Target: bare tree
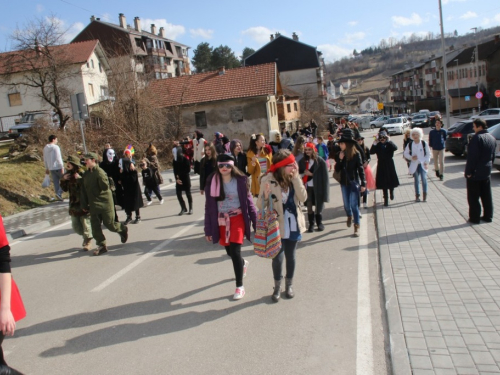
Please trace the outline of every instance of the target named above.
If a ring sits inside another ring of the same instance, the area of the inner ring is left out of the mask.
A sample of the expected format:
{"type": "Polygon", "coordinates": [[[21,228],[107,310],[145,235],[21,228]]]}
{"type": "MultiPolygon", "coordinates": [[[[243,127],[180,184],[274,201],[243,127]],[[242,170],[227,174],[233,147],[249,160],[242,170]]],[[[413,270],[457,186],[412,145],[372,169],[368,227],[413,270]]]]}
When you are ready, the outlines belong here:
{"type": "Polygon", "coordinates": [[[25,27],[16,29],[10,37],[14,44],[15,52],[5,53],[0,69],[3,73],[0,77],[0,85],[16,88],[21,87],[27,88],[50,107],[58,118],[60,129],[64,128],[70,117],[62,110],[69,105],[69,99],[68,80],[79,73],[72,65],[66,50],[60,46],[63,42],[65,32],[61,27],[60,21],[56,17],[52,16],[48,18],[39,18],[29,21],[25,27]]]}

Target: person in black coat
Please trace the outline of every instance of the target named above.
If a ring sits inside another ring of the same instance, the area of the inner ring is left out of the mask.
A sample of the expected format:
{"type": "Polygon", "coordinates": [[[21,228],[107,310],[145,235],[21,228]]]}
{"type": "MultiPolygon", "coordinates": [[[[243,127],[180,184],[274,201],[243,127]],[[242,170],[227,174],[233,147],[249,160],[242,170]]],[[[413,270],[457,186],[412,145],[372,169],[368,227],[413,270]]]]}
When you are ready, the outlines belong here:
{"type": "Polygon", "coordinates": [[[243,151],[242,142],[238,139],[233,139],[230,143],[230,148],[231,154],[235,159],[235,164],[239,170],[245,174],[246,176],[250,176],[249,175],[247,171],[247,165],[248,161],[246,155],[243,151]]]}
{"type": "Polygon", "coordinates": [[[119,221],[116,209],[116,205],[117,205],[123,208],[123,186],[119,183],[120,179],[120,175],[119,160],[113,148],[109,148],[104,150],[103,155],[103,160],[98,166],[105,171],[108,177],[111,191],[112,191],[113,201],[115,208],[115,222],[119,221]]]}
{"type": "Polygon", "coordinates": [[[120,181],[123,188],[123,207],[127,216],[126,220],[124,224],[127,225],[132,221],[132,212],[135,212],[135,219],[134,224],[138,224],[141,220],[140,213],[140,208],[144,207],[141,189],[139,184],[137,171],[131,159],[131,155],[130,150],[125,150],[120,171],[120,181]]]}
{"type": "Polygon", "coordinates": [[[173,163],[173,167],[174,175],[176,179],[176,192],[178,200],[181,206],[180,216],[186,213],[191,214],[193,213],[192,208],[193,200],[192,202],[190,173],[191,168],[190,161],[184,156],[182,151],[182,147],[177,147],[177,158],[173,163]],[[184,191],[186,195],[188,201],[189,207],[189,211],[187,210],[185,202],[182,196],[182,191],[184,191]]]}
{"type": "Polygon", "coordinates": [[[485,121],[481,119],[476,119],[473,123],[473,129],[475,133],[468,145],[468,149],[467,160],[465,170],[465,175],[467,183],[467,197],[469,208],[469,222],[473,224],[478,224],[482,220],[489,223],[493,220],[493,206],[490,176],[495,157],[496,145],[496,141],[494,137],[486,131],[487,125],[485,121]],[[483,216],[481,216],[481,209],[480,198],[483,206],[483,216]]]}
{"type": "Polygon", "coordinates": [[[376,154],[378,161],[376,173],[376,188],[383,190],[384,206],[388,206],[388,191],[390,194],[390,199],[394,201],[394,188],[400,185],[393,158],[395,152],[398,148],[396,144],[389,140],[387,133],[383,131],[379,133],[377,138],[373,143],[370,150],[370,154],[376,154]]]}
{"type": "Polygon", "coordinates": [[[317,155],[316,149],[314,143],[306,143],[304,149],[304,157],[298,162],[299,172],[303,179],[307,192],[307,200],[306,202],[308,214],[308,219],[309,223],[308,232],[313,232],[314,228],[314,219],[316,219],[316,223],[319,231],[324,231],[324,226],[322,223],[322,213],[325,203],[329,201],[329,176],[326,163],[322,158],[317,155]],[[313,211],[313,205],[315,208],[313,211]]]}

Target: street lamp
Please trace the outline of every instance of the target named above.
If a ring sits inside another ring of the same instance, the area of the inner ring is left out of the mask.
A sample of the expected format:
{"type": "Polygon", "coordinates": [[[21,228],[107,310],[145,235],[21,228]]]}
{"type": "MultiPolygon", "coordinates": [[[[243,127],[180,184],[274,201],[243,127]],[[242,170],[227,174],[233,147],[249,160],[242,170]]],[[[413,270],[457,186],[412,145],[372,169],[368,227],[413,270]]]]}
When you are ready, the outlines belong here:
{"type": "Polygon", "coordinates": [[[458,72],[458,59],[453,60],[456,62],[457,70],[456,75],[458,88],[459,106],[459,114],[461,117],[461,105],[460,88],[460,84],[458,72]]]}
{"type": "MultiPolygon", "coordinates": [[[[477,34],[477,27],[473,27],[475,28],[471,28],[471,30],[474,30],[475,34],[475,75],[477,79],[476,86],[477,84],[477,92],[481,91],[480,90],[479,73],[478,59],[479,55],[478,53],[477,34]]],[[[481,99],[477,99],[478,101],[478,114],[481,110],[481,99]]]]}
{"type": "Polygon", "coordinates": [[[447,66],[445,46],[444,33],[443,21],[441,0],[439,0],[440,25],[441,33],[441,39],[442,61],[442,65],[443,69],[442,78],[444,81],[444,91],[446,110],[446,116],[447,126],[449,127],[450,122],[449,103],[448,83],[447,80],[447,66]]]}

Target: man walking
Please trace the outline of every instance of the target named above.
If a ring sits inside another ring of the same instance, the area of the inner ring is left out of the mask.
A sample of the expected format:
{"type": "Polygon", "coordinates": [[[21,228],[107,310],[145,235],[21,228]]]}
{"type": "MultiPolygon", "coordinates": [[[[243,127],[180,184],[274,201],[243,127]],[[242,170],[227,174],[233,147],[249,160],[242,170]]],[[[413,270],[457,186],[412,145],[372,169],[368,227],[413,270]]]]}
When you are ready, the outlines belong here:
{"type": "Polygon", "coordinates": [[[473,129],[475,134],[469,142],[468,149],[467,160],[465,170],[465,176],[467,180],[467,196],[469,207],[469,222],[473,224],[479,224],[480,220],[490,223],[493,217],[493,205],[490,178],[492,167],[495,158],[496,140],[486,131],[487,127],[485,120],[477,119],[473,123],[473,129]],[[479,200],[480,198],[483,208],[483,216],[481,216],[481,205],[479,200]]]}
{"type": "Polygon", "coordinates": [[[62,190],[60,186],[60,181],[64,173],[64,166],[59,146],[57,145],[58,141],[56,135],[50,135],[48,139],[49,143],[44,147],[43,154],[44,156],[45,172],[47,176],[50,172],[54,186],[54,188],[57,199],[62,200],[62,190]]]}
{"type": "Polygon", "coordinates": [[[429,146],[431,149],[434,162],[434,166],[436,175],[442,181],[444,177],[444,161],[445,143],[447,136],[447,131],[444,129],[442,129],[442,121],[440,117],[436,116],[435,123],[435,129],[431,130],[429,134],[429,146]]]}
{"type": "Polygon", "coordinates": [[[119,233],[121,238],[121,243],[126,243],[128,236],[128,228],[121,223],[114,221],[115,215],[115,209],[113,201],[112,193],[109,187],[109,181],[105,172],[97,165],[98,156],[92,152],[85,155],[85,162],[88,170],[83,174],[83,178],[81,202],[81,207],[85,212],[90,211],[90,220],[93,235],[98,247],[93,254],[97,256],[107,252],[106,239],[102,231],[101,223],[110,231],[119,233]]]}

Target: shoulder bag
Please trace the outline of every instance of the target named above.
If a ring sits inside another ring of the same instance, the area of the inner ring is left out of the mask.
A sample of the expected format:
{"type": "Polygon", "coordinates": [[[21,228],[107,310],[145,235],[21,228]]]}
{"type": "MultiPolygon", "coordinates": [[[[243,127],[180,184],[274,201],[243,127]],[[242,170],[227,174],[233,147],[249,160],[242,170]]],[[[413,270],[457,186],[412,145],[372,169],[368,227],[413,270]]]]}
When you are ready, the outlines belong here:
{"type": "Polygon", "coordinates": [[[273,259],[278,254],[281,249],[281,239],[277,212],[273,208],[273,198],[269,197],[269,208],[266,209],[265,205],[264,194],[262,197],[262,209],[259,211],[256,224],[256,229],[254,239],[254,252],[260,257],[273,259]]]}

